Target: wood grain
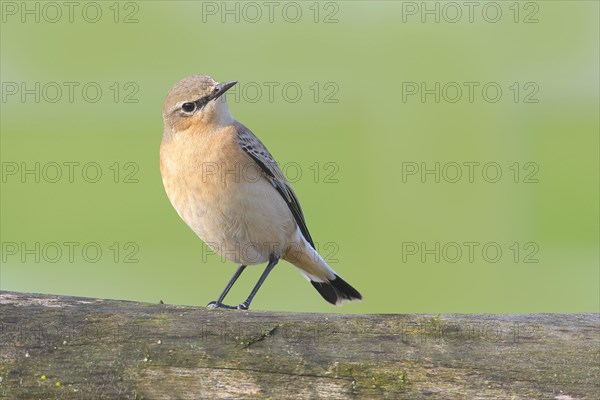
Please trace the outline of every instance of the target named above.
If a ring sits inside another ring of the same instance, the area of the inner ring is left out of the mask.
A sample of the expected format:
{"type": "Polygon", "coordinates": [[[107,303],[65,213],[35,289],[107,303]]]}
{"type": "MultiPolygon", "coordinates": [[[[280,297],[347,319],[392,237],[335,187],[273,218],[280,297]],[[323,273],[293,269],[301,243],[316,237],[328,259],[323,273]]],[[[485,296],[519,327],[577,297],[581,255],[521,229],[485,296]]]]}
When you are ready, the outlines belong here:
{"type": "Polygon", "coordinates": [[[285,313],[227,310],[211,310],[206,308],[0,291],[0,399],[201,399],[308,398],[343,399],[600,399],[600,316],[596,314],[474,315],[356,315],[285,313]]]}

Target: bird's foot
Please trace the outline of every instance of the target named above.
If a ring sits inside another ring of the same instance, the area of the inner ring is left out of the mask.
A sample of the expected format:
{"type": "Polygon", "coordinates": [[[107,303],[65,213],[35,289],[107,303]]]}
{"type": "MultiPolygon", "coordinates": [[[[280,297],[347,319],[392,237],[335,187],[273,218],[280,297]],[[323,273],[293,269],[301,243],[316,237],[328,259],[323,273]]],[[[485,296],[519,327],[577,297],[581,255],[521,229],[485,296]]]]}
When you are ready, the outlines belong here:
{"type": "Polygon", "coordinates": [[[220,308],[225,309],[233,309],[248,310],[248,306],[244,303],[241,304],[237,306],[232,306],[221,303],[217,303],[216,301],[211,301],[207,306],[207,308],[216,309],[220,308]]]}
{"type": "Polygon", "coordinates": [[[218,303],[215,301],[211,301],[207,306],[207,308],[218,309],[216,308],[229,309],[237,309],[237,307],[227,305],[222,303],[218,303]]]}

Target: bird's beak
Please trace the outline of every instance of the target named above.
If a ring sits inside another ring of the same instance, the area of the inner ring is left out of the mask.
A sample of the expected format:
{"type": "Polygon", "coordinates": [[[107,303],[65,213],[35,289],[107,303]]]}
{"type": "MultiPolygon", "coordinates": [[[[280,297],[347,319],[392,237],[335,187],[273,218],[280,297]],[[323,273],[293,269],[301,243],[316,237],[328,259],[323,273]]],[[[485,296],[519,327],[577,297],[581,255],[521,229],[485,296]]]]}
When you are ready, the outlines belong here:
{"type": "Polygon", "coordinates": [[[229,82],[221,83],[216,86],[211,95],[211,100],[215,100],[217,99],[221,96],[228,90],[236,84],[237,84],[237,81],[231,81],[229,82]]]}

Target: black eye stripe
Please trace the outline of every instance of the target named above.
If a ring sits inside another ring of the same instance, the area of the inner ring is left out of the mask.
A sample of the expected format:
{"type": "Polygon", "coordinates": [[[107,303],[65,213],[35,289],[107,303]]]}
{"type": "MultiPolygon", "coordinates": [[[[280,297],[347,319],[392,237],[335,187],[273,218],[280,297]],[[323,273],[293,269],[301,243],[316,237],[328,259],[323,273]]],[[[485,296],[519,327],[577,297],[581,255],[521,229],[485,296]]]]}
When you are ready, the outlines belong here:
{"type": "Polygon", "coordinates": [[[194,102],[196,105],[198,109],[200,109],[204,107],[210,100],[210,95],[208,96],[206,96],[194,102]]]}
{"type": "Polygon", "coordinates": [[[196,100],[197,101],[183,103],[181,107],[182,110],[187,113],[191,113],[201,109],[211,100],[211,96],[209,95],[196,100]]]}

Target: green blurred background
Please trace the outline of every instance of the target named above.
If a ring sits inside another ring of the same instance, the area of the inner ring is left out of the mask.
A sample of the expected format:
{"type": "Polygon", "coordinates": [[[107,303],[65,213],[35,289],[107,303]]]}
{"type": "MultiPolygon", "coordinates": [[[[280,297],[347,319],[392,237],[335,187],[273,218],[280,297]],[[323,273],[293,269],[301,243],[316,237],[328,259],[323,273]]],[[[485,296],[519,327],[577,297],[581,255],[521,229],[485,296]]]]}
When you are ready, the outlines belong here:
{"type": "MultiPolygon", "coordinates": [[[[212,254],[177,216],[163,190],[157,160],[162,135],[162,103],[169,88],[183,76],[207,73],[219,81],[239,80],[238,91],[227,96],[233,115],[258,134],[280,163],[293,166],[286,172],[303,176],[293,180],[313,237],[338,273],[365,295],[362,303],[347,303],[340,309],[326,303],[289,263],[280,263],[253,302],[254,309],[345,313],[463,313],[600,312],[599,240],[599,15],[598,1],[498,2],[503,13],[496,23],[496,9],[487,8],[485,1],[474,8],[473,21],[462,6],[462,19],[446,2],[427,2],[428,9],[439,10],[439,23],[434,15],[423,13],[423,2],[297,2],[297,7],[279,3],[270,19],[267,6],[256,2],[263,15],[241,3],[226,3],[233,14],[221,15],[225,2],[98,2],[102,15],[96,23],[86,21],[82,14],[85,2],[74,9],[73,21],[38,2],[40,23],[34,15],[22,15],[22,2],[1,2],[1,239],[3,244],[0,289],[203,306],[216,298],[236,267],[212,254]],[[435,101],[435,94],[408,96],[406,89],[440,82],[440,102],[435,101]],[[481,177],[481,164],[497,163],[503,175],[495,184],[481,177]],[[434,175],[406,175],[408,165],[433,169],[438,162],[443,173],[436,183],[434,175]],[[484,100],[482,85],[494,81],[503,91],[497,103],[484,100]],[[482,255],[483,244],[491,243],[502,250],[502,256],[494,263],[482,255]],[[480,162],[470,183],[463,163],[480,162]],[[463,166],[463,178],[453,184],[453,162],[463,166]],[[463,82],[478,82],[472,103],[463,82]],[[479,242],[471,263],[464,242],[479,242]],[[447,83],[456,82],[464,89],[460,101],[447,83]],[[39,184],[34,174],[19,175],[39,162],[39,184]],[[463,255],[456,262],[453,242],[462,247],[463,255]],[[425,251],[439,245],[439,261],[425,251]],[[21,98],[22,82],[35,93],[21,98]],[[78,242],[70,259],[66,242],[78,242]],[[76,82],[71,100],[65,82],[76,82]],[[72,183],[65,163],[74,162],[72,183]],[[96,103],[94,87],[100,86],[102,94],[96,103]],[[51,183],[60,164],[62,177],[51,183]],[[98,166],[103,176],[92,184],[98,166]],[[103,255],[94,263],[96,246],[103,255]],[[274,85],[273,97],[269,98],[268,85],[274,85]],[[303,94],[295,101],[295,87],[303,94]]],[[[243,302],[264,267],[249,268],[229,296],[228,303],[243,302]]],[[[88,20],[96,19],[95,8],[86,8],[88,20]]]]}

